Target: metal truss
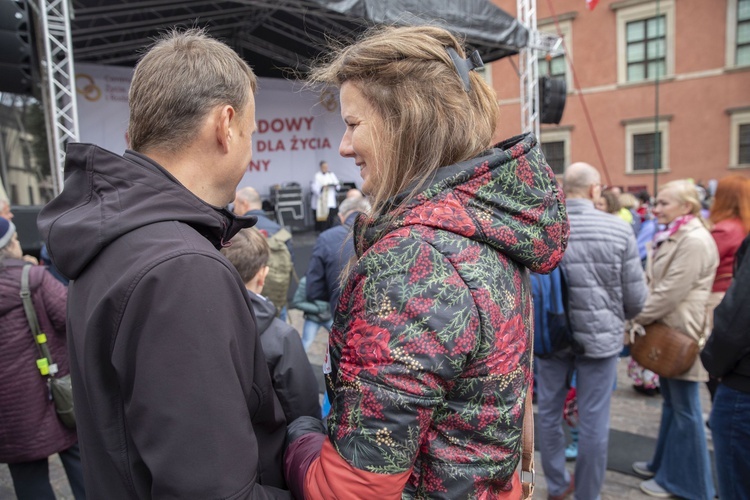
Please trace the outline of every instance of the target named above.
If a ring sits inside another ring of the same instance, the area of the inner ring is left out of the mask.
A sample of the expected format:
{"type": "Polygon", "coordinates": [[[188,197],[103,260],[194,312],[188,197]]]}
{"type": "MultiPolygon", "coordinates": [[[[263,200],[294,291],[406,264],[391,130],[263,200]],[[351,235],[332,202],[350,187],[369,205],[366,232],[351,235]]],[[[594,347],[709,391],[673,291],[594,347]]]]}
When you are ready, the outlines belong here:
{"type": "Polygon", "coordinates": [[[78,142],[79,134],[73,58],[68,0],[38,0],[33,6],[39,28],[37,32],[41,66],[42,96],[46,113],[53,189],[57,195],[62,189],[66,146],[68,142],[78,142]]]}
{"type": "Polygon", "coordinates": [[[184,0],[180,2],[169,0],[149,0],[145,1],[115,0],[74,0],[75,51],[77,59],[100,64],[119,64],[132,65],[137,60],[140,51],[152,43],[155,34],[178,25],[209,28],[211,36],[237,43],[241,49],[258,52],[285,67],[295,60],[282,43],[278,44],[266,40],[260,43],[251,35],[256,28],[263,27],[280,35],[287,41],[291,40],[303,46],[312,42],[323,45],[325,40],[319,33],[349,31],[341,22],[353,23],[352,18],[326,10],[313,0],[184,0]],[[285,12],[295,16],[304,17],[306,25],[313,29],[302,31],[272,17],[275,12],[285,12]]]}
{"type": "Polygon", "coordinates": [[[538,140],[540,132],[539,112],[540,108],[539,101],[538,68],[537,50],[532,42],[537,36],[537,16],[535,0],[517,0],[517,10],[518,20],[529,32],[529,44],[519,52],[519,65],[521,120],[521,128],[523,133],[533,132],[538,140]]]}

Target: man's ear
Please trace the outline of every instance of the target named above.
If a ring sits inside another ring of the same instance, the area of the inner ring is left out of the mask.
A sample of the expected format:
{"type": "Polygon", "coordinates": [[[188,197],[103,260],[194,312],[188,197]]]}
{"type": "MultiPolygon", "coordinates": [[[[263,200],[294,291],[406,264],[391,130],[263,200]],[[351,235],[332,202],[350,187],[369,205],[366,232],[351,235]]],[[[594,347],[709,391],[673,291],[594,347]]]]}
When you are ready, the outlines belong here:
{"type": "Polygon", "coordinates": [[[588,197],[590,200],[594,200],[597,198],[596,195],[596,191],[597,187],[596,184],[593,184],[589,186],[588,191],[588,197]]]}
{"type": "Polygon", "coordinates": [[[224,153],[228,153],[233,137],[234,132],[232,128],[234,124],[236,113],[234,109],[231,105],[224,105],[217,109],[216,114],[216,133],[217,141],[224,153]]]}

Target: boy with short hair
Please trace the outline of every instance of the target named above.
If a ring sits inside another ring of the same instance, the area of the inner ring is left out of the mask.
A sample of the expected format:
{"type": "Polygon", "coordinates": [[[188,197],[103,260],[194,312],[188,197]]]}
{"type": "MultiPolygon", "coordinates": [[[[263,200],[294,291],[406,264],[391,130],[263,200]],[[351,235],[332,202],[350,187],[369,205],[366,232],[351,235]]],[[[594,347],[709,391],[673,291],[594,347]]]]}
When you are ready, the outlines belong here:
{"type": "Polygon", "coordinates": [[[242,230],[233,237],[230,246],[223,248],[222,252],[237,270],[245,285],[256,316],[256,321],[273,386],[282,405],[288,424],[300,416],[307,415],[320,418],[319,390],[315,376],[305,352],[298,332],[285,322],[275,317],[276,309],[274,304],[260,294],[269,271],[268,261],[270,250],[265,237],[257,230],[250,228],[242,230]]]}

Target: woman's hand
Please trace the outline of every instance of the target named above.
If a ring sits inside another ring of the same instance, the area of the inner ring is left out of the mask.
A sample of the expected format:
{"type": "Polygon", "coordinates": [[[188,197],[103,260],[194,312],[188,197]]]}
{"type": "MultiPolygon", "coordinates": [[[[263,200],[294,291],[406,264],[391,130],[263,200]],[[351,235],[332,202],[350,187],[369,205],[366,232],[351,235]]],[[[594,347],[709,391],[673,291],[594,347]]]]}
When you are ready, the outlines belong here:
{"type": "Polygon", "coordinates": [[[39,263],[38,259],[31,255],[23,255],[22,260],[23,260],[30,263],[34,265],[39,265],[39,263]]]}

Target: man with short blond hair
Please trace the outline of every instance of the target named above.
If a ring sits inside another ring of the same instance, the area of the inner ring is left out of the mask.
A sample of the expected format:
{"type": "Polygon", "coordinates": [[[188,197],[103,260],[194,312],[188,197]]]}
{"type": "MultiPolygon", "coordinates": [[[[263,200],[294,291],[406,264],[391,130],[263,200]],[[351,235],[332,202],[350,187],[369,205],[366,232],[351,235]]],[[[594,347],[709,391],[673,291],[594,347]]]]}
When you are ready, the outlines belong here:
{"type": "Polygon", "coordinates": [[[130,92],[129,149],[121,156],[91,145],[70,144],[67,149],[65,190],[40,212],[39,225],[54,264],[70,280],[67,327],[78,430],[84,466],[87,494],[94,498],[122,499],[143,498],[289,498],[281,468],[286,432],[285,418],[272,387],[250,303],[241,277],[219,250],[242,228],[253,225],[255,218],[238,218],[226,209],[252,157],[252,135],[255,130],[255,77],[248,65],[229,47],[197,30],[164,34],[136,65],[130,92]]]}

